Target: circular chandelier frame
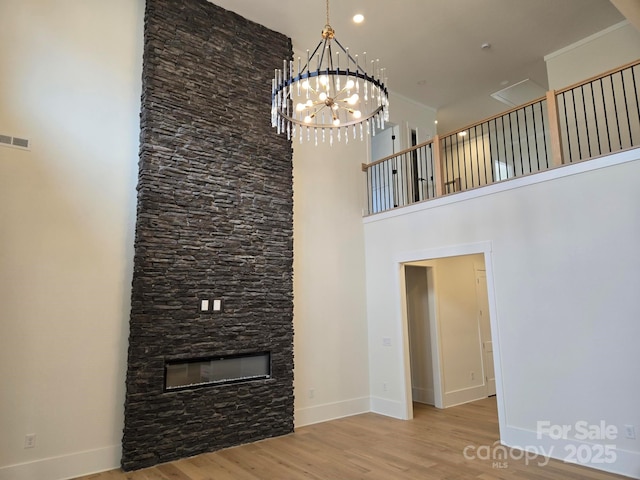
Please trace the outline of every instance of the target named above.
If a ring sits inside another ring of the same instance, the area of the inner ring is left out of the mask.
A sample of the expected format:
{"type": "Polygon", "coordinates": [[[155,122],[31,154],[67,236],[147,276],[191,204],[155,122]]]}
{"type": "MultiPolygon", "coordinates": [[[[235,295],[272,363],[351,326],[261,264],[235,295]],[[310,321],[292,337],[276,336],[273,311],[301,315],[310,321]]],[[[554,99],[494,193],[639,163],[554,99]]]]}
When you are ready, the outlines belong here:
{"type": "Polygon", "coordinates": [[[368,73],[365,52],[362,62],[358,55],[353,56],[335,37],[335,32],[329,23],[329,13],[327,0],[327,22],[322,32],[322,38],[311,54],[308,49],[305,66],[299,56],[296,69],[293,61],[283,60],[283,69],[276,69],[272,85],[272,125],[279,133],[286,133],[289,139],[298,136],[301,142],[306,135],[308,141],[313,137],[317,145],[319,137],[324,142],[327,134],[332,145],[335,134],[339,142],[343,136],[348,143],[349,129],[357,138],[358,126],[361,140],[367,134],[375,135],[376,130],[384,129],[384,124],[388,119],[388,93],[385,69],[380,67],[379,60],[371,61],[368,73]],[[340,66],[341,53],[346,59],[346,66],[340,66]]]}

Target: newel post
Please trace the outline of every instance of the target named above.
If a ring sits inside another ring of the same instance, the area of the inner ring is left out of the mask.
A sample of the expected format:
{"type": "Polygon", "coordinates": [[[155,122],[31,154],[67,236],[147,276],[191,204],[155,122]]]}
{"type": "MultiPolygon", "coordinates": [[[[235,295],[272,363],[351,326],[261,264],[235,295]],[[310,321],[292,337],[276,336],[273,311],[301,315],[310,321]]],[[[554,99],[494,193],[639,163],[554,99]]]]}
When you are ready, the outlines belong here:
{"type": "Polygon", "coordinates": [[[440,197],[444,195],[444,180],[442,164],[441,144],[439,135],[436,134],[433,138],[433,144],[434,176],[435,191],[436,197],[440,197]]]}
{"type": "Polygon", "coordinates": [[[548,114],[551,151],[552,156],[551,160],[552,166],[559,166],[563,164],[563,159],[558,109],[557,98],[555,90],[549,90],[546,95],[548,114]]]}

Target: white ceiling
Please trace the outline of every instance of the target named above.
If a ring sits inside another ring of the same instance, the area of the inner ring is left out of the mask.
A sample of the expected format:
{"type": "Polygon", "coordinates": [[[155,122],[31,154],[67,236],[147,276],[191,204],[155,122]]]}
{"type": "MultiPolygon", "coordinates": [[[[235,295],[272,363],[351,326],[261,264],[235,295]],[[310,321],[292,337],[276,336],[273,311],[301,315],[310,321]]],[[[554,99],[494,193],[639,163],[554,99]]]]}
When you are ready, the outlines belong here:
{"type": "MultiPolygon", "coordinates": [[[[398,0],[394,2],[378,0],[333,0],[330,4],[330,22],[336,32],[336,37],[352,54],[366,52],[369,60],[379,58],[381,65],[387,68],[389,90],[439,110],[438,117],[447,117],[447,111],[460,111],[459,105],[466,101],[470,105],[487,104],[476,100],[527,78],[546,88],[547,80],[544,56],[625,19],[608,0],[398,0]],[[356,26],[350,19],[357,12],[365,15],[364,23],[356,26]],[[487,50],[480,47],[486,42],[492,45],[487,50]]],[[[326,0],[209,0],[214,3],[290,37],[296,50],[301,52],[314,48],[320,39],[320,33],[326,21],[326,0]]],[[[495,112],[479,113],[477,119],[505,109],[504,105],[490,98],[495,104],[495,112]]],[[[446,119],[451,126],[455,120],[446,119]]]]}

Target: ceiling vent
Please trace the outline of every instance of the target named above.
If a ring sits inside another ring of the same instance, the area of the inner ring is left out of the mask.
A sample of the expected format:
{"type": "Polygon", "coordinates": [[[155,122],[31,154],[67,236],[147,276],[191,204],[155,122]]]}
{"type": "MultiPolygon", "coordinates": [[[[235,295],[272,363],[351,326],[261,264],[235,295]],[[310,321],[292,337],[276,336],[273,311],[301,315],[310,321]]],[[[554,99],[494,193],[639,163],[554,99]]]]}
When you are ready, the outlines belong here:
{"type": "Polygon", "coordinates": [[[541,86],[529,79],[526,79],[519,82],[494,93],[490,95],[495,99],[512,107],[519,106],[546,95],[546,90],[541,86]]]}
{"type": "Polygon", "coordinates": [[[17,148],[25,150],[29,150],[30,143],[28,139],[10,136],[4,134],[0,134],[0,146],[3,146],[17,148]]]}

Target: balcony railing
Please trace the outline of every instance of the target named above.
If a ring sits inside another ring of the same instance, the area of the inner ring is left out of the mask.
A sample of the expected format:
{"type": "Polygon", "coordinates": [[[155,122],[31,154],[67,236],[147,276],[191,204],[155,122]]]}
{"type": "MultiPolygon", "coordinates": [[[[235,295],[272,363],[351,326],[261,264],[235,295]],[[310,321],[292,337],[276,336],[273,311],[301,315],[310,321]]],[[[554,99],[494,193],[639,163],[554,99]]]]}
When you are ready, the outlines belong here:
{"type": "Polygon", "coordinates": [[[362,166],[367,178],[368,202],[368,213],[372,214],[534,173],[565,164],[578,162],[640,145],[640,104],[638,92],[640,85],[640,60],[558,91],[548,91],[546,96],[451,133],[443,135],[401,152],[362,166]]]}

